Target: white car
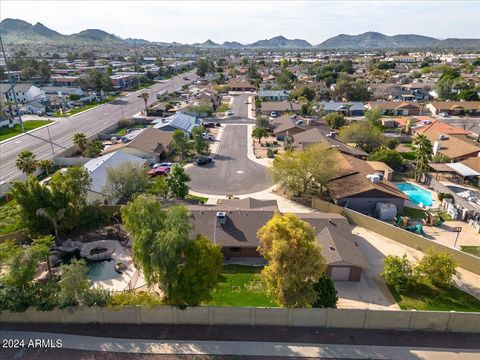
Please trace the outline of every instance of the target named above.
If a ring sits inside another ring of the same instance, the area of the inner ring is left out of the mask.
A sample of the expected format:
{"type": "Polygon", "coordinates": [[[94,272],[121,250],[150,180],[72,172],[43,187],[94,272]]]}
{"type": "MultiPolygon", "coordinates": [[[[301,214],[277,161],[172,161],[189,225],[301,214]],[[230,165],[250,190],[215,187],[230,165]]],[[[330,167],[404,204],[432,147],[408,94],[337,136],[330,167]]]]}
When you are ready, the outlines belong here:
{"type": "Polygon", "coordinates": [[[234,115],[233,114],[232,110],[228,110],[226,113],[227,117],[228,116],[234,115]]]}
{"type": "Polygon", "coordinates": [[[449,117],[448,113],[444,112],[442,112],[438,114],[441,116],[444,117],[449,117]]]}
{"type": "Polygon", "coordinates": [[[208,133],[204,132],[202,135],[202,136],[204,140],[213,141],[215,140],[215,137],[212,135],[208,133]]]}

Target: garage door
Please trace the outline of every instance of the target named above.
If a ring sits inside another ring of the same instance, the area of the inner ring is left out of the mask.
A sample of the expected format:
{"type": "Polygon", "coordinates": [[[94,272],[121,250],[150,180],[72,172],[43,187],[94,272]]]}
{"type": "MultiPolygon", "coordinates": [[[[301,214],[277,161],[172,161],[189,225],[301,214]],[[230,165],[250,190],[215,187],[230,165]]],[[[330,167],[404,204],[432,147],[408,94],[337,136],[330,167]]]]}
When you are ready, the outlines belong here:
{"type": "Polygon", "coordinates": [[[350,280],[350,276],[351,268],[349,267],[332,267],[331,275],[332,279],[332,280],[341,281],[348,281],[350,280]]]}

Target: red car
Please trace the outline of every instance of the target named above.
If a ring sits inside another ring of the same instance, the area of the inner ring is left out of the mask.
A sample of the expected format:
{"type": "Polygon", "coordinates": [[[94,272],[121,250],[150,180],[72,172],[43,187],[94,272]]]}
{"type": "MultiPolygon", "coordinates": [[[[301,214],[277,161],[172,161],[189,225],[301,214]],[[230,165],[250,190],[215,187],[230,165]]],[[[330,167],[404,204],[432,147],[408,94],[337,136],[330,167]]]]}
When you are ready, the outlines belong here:
{"type": "Polygon", "coordinates": [[[167,175],[170,171],[170,167],[163,166],[159,166],[151,169],[148,174],[153,177],[156,176],[162,176],[167,175]]]}

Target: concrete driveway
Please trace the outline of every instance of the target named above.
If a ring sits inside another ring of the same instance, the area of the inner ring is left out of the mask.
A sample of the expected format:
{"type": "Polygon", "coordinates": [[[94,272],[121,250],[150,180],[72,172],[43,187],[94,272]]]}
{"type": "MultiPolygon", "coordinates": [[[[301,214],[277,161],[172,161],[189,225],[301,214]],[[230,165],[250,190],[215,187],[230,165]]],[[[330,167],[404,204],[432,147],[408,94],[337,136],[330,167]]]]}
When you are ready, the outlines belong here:
{"type": "Polygon", "coordinates": [[[213,195],[237,195],[253,193],[266,189],[272,186],[273,184],[265,167],[250,160],[247,156],[248,145],[247,138],[248,125],[225,125],[213,163],[203,166],[194,165],[187,168],[186,172],[190,175],[191,179],[189,186],[195,192],[213,195]]]}

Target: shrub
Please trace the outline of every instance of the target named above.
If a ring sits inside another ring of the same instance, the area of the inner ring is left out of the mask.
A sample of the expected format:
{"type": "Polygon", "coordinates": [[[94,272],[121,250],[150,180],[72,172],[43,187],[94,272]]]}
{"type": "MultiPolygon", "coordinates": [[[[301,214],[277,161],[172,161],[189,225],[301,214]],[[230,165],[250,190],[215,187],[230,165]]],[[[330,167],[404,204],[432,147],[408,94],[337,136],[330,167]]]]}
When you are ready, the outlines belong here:
{"type": "Polygon", "coordinates": [[[444,201],[442,200],[445,199],[452,199],[453,197],[453,195],[449,193],[438,193],[438,195],[437,195],[440,202],[444,201]]]}
{"type": "Polygon", "coordinates": [[[85,306],[89,307],[96,306],[102,306],[102,307],[107,305],[110,297],[110,293],[107,290],[103,289],[91,288],[86,290],[83,294],[82,304],[85,306]]]}
{"type": "Polygon", "coordinates": [[[108,307],[115,308],[123,306],[136,305],[140,305],[149,307],[153,307],[162,304],[161,298],[154,294],[145,292],[135,292],[131,291],[127,292],[118,293],[111,295],[108,300],[108,307]]]}
{"type": "Polygon", "coordinates": [[[387,284],[395,289],[395,291],[400,292],[408,290],[412,284],[414,279],[414,274],[412,266],[410,262],[407,258],[406,254],[404,254],[403,257],[392,255],[387,256],[384,261],[384,270],[381,275],[384,279],[387,284]]]}
{"type": "Polygon", "coordinates": [[[273,143],[273,145],[278,145],[278,141],[274,140],[273,143]]]}
{"type": "Polygon", "coordinates": [[[393,150],[397,147],[398,143],[399,142],[395,139],[388,139],[386,142],[386,147],[391,150],[393,150]]]}
{"type": "Polygon", "coordinates": [[[457,265],[453,259],[452,256],[444,252],[436,252],[431,248],[430,248],[416,266],[415,271],[418,277],[430,282],[436,286],[446,286],[451,284],[454,277],[459,275],[456,269],[457,265]]]}
{"type": "Polygon", "coordinates": [[[324,275],[319,279],[317,283],[314,284],[314,289],[317,294],[317,298],[312,304],[312,308],[335,308],[338,300],[337,292],[334,285],[334,282],[329,278],[324,275]]]}
{"type": "Polygon", "coordinates": [[[273,149],[272,148],[268,148],[267,153],[267,157],[270,158],[274,158],[274,156],[275,154],[273,149]]]}

